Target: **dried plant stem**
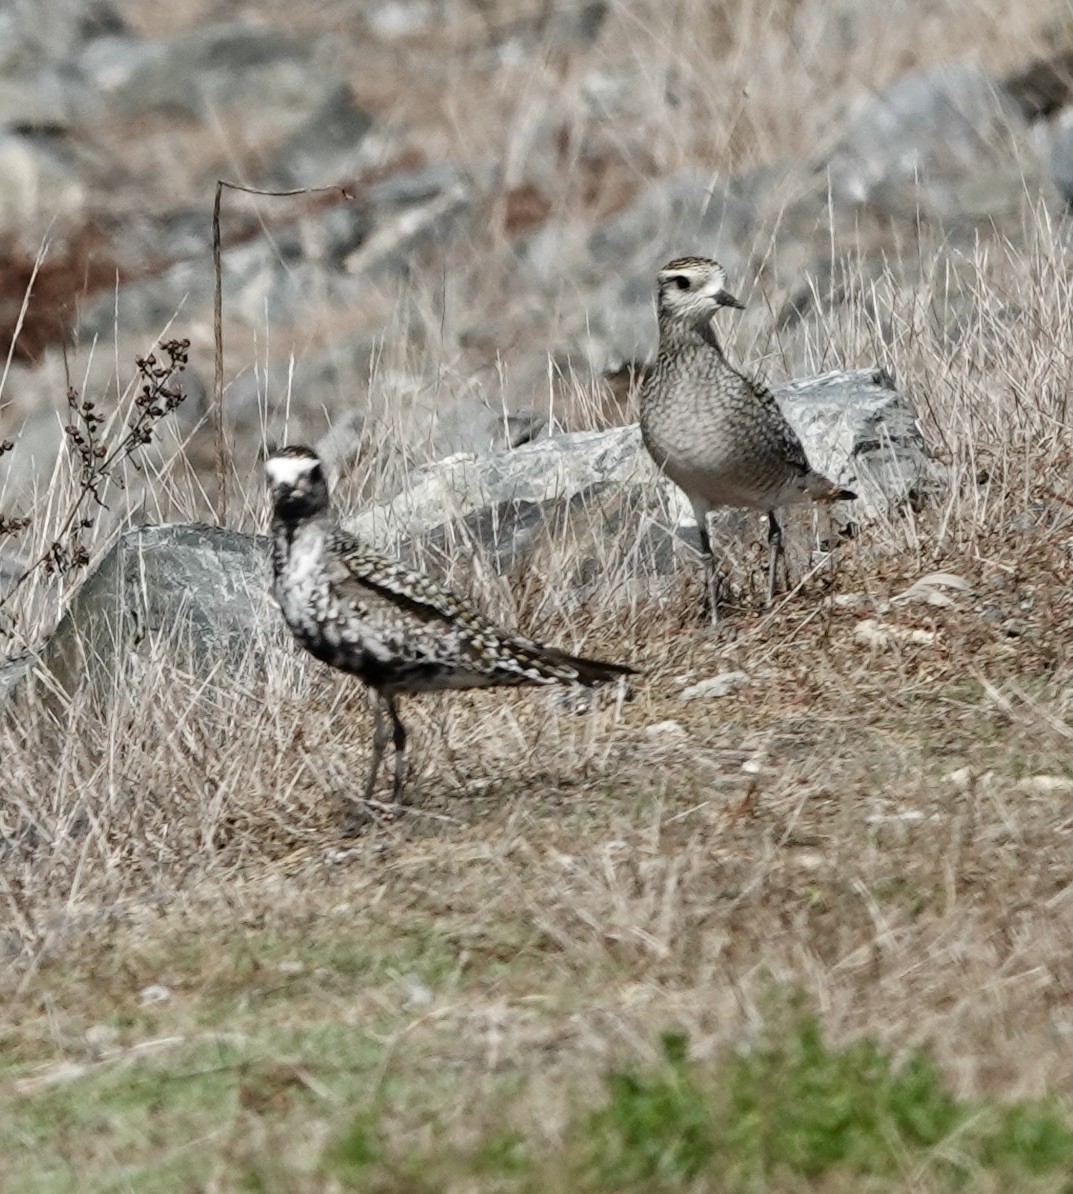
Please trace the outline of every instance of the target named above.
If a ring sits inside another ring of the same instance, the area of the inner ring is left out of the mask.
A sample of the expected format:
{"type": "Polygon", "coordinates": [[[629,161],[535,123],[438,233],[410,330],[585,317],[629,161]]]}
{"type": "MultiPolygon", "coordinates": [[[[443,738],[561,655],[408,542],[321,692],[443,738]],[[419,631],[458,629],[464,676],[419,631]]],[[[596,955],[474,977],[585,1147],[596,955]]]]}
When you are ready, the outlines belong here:
{"type": "MultiPolygon", "coordinates": [[[[39,569],[64,573],[89,564],[90,556],[81,540],[82,532],[92,527],[94,518],[85,514],[86,501],[91,498],[97,508],[105,509],[104,493],[111,480],[122,485],[122,479],[112,477],[113,469],[125,459],[134,460],[139,449],[152,442],[156,425],[186,399],[177,379],[187,365],[188,340],[171,340],[160,343],[166,360],[161,361],[153,354],[135,361],[143,383],[121,435],[110,443],[97,437],[106,420],[93,401],[86,401],[69,385],[66,398],[72,421],[65,428],[69,442],[79,461],[79,475],[70,504],[43,551],[26,566],[0,598],[0,612],[39,569]]],[[[30,519],[8,519],[0,515],[0,532],[18,533],[29,525],[30,519]]],[[[0,453],[14,447],[8,440],[0,444],[0,453]]]]}
{"type": "Polygon", "coordinates": [[[227,454],[223,414],[223,344],[222,321],[222,269],[221,204],[224,189],[265,197],[289,197],[337,191],[344,199],[352,198],[351,194],[343,185],[334,185],[278,190],[259,189],[225,180],[217,179],[215,189],[212,218],[212,239],[214,282],[213,324],[214,328],[214,386],[213,419],[214,449],[217,487],[216,508],[217,521],[221,526],[227,522],[228,486],[227,454]]]}

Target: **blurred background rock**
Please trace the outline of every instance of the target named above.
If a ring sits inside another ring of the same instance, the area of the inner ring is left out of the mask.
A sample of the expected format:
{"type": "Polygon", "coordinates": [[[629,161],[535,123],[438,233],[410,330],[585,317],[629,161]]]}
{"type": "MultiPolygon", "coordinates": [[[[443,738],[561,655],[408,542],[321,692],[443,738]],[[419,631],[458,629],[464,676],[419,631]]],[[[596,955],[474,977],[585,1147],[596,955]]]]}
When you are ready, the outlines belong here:
{"type": "Polygon", "coordinates": [[[563,430],[611,427],[635,418],[633,384],[655,347],[652,271],[671,254],[697,250],[722,259],[749,310],[726,329],[733,354],[775,380],[825,368],[888,365],[891,288],[930,279],[928,334],[955,341],[966,326],[1018,319],[1017,305],[978,287],[980,255],[1019,253],[1042,220],[1060,224],[1073,204],[1073,21],[1068,3],[1025,5],[1016,0],[777,0],[759,7],[746,0],[309,0],[178,0],[164,7],[133,0],[9,0],[0,7],[0,345],[12,360],[0,399],[0,433],[19,445],[0,460],[4,509],[17,513],[47,481],[60,445],[66,379],[102,403],[116,403],[133,374],[133,360],[163,334],[190,337],[192,400],[176,433],[212,499],[206,389],[212,381],[211,203],[216,178],[279,189],[346,184],[342,191],[274,199],[226,194],[224,212],[225,418],[236,474],[250,479],[266,447],[287,438],[324,442],[342,473],[376,452],[380,479],[456,450],[482,451],[563,430]],[[853,357],[831,358],[831,322],[864,294],[880,331],[853,357]]]}

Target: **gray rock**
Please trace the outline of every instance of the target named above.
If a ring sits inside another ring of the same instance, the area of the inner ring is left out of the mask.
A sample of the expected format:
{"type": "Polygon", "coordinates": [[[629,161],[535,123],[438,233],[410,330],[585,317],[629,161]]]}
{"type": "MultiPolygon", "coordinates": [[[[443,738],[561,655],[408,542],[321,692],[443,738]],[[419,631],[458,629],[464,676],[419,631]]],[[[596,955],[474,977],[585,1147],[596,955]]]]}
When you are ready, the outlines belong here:
{"type": "Polygon", "coordinates": [[[80,69],[114,113],[126,119],[157,111],[199,120],[216,111],[238,111],[243,116],[246,139],[255,143],[262,135],[276,139],[299,127],[339,87],[338,80],[313,62],[309,38],[237,22],[197,26],[169,37],[142,40],[121,36],[101,38],[89,44],[77,58],[80,69]]]}
{"type": "Polygon", "coordinates": [[[973,62],[959,62],[945,68],[909,74],[881,92],[863,97],[850,110],[845,137],[826,164],[836,203],[873,205],[893,216],[912,220],[919,214],[945,224],[998,217],[1018,209],[1025,192],[1025,181],[1041,181],[1040,163],[1032,149],[1028,127],[1016,103],[973,62]]]}
{"type": "MultiPolygon", "coordinates": [[[[446,555],[458,541],[482,547],[497,568],[507,571],[529,562],[540,544],[550,537],[573,544],[578,558],[577,595],[589,591],[592,569],[622,568],[622,597],[653,591],[647,582],[672,570],[678,557],[673,537],[683,531],[696,537],[691,511],[682,494],[656,471],[635,426],[557,436],[497,454],[456,454],[414,473],[396,496],[349,519],[348,527],[382,549],[400,551],[411,538],[421,537],[446,555]]],[[[815,466],[858,493],[860,500],[834,519],[845,524],[850,509],[855,518],[887,517],[903,503],[924,496],[942,481],[930,457],[913,408],[883,371],[862,370],[797,380],[774,389],[781,406],[800,435],[815,466]]],[[[713,523],[713,531],[732,547],[759,529],[759,521],[738,511],[725,511],[713,523]]],[[[800,507],[786,513],[791,552],[808,558],[807,546],[795,550],[794,536],[812,538],[812,510],[800,507]]]]}
{"type": "MultiPolygon", "coordinates": [[[[259,237],[236,244],[222,253],[221,282],[225,317],[242,319],[251,326],[263,326],[267,318],[272,325],[291,325],[303,318],[320,303],[341,307],[360,298],[360,282],[304,258],[300,228],[296,225],[275,230],[271,238],[259,237]]],[[[84,342],[95,336],[111,338],[116,323],[127,334],[151,333],[159,336],[170,322],[170,334],[179,335],[192,318],[202,318],[213,296],[213,268],[209,252],[172,264],[158,274],[127,283],[88,301],[80,310],[77,332],[84,342]]]]}
{"type": "Polygon", "coordinates": [[[339,203],[300,218],[297,226],[303,254],[307,260],[334,270],[340,269],[348,256],[368,239],[375,226],[375,215],[368,202],[344,199],[339,203]]]}
{"type": "Polygon", "coordinates": [[[436,19],[436,9],[430,0],[387,0],[387,2],[367,7],[362,14],[362,20],[373,34],[382,40],[391,41],[412,36],[431,27],[436,19]]]}
{"type": "Polygon", "coordinates": [[[749,682],[750,677],[746,672],[738,670],[720,673],[714,676],[698,682],[683,689],[679,698],[684,701],[715,699],[727,696],[749,682]]]}
{"type": "MultiPolygon", "coordinates": [[[[115,326],[132,335],[146,333],[159,334],[170,325],[173,333],[178,335],[195,310],[211,301],[212,291],[211,257],[203,260],[181,261],[163,270],[155,276],[126,283],[89,300],[80,308],[76,330],[80,342],[89,343],[97,336],[106,341],[112,338],[115,326]]],[[[224,293],[233,300],[235,287],[225,272],[224,293]]]]}
{"type": "MultiPolygon", "coordinates": [[[[672,257],[693,254],[717,258],[733,277],[745,272],[746,255],[760,225],[761,201],[782,172],[774,168],[726,182],[694,168],[652,183],[630,206],[590,236],[586,249],[589,273],[599,284],[580,318],[574,337],[587,361],[597,373],[615,373],[629,363],[651,359],[658,341],[653,301],[655,274],[672,257]]],[[[563,260],[576,260],[569,243],[569,226],[560,233],[548,229],[538,234],[525,252],[529,262],[546,283],[555,272],[561,273],[563,260]]]]}
{"type": "Polygon", "coordinates": [[[382,273],[404,274],[411,268],[413,256],[433,247],[440,252],[468,226],[473,213],[473,206],[469,190],[462,182],[458,182],[428,202],[406,207],[378,221],[376,229],[360,247],[347,256],[343,264],[346,271],[353,276],[369,276],[382,273]]]}
{"type": "Polygon", "coordinates": [[[364,188],[363,195],[369,203],[379,208],[397,208],[425,202],[465,184],[465,179],[457,167],[448,162],[434,162],[411,169],[402,169],[364,188]]]}
{"type": "Polygon", "coordinates": [[[317,439],[313,449],[324,462],[330,473],[337,477],[355,462],[367,442],[367,421],[364,412],[351,410],[345,413],[343,417],[333,423],[329,430],[317,439]]]}
{"type": "Polygon", "coordinates": [[[451,573],[451,563],[478,555],[499,575],[514,575],[519,581],[570,565],[565,583],[543,592],[543,604],[570,609],[613,592],[613,602],[628,603],[638,597],[670,596],[676,568],[694,566],[688,545],[672,530],[674,515],[668,511],[667,491],[650,486],[596,482],[568,496],[540,501],[513,498],[476,509],[457,521],[444,522],[430,531],[416,533],[397,545],[399,554],[436,573],[451,573]]]}
{"type": "Polygon", "coordinates": [[[292,369],[290,361],[275,362],[265,371],[245,373],[230,383],[225,390],[225,417],[232,430],[260,433],[267,412],[290,410],[291,424],[285,427],[269,417],[268,437],[279,444],[303,436],[310,440],[322,433],[323,421],[314,427],[307,422],[312,418],[321,418],[321,410],[344,410],[352,405],[356,394],[366,393],[372,365],[380,345],[379,336],[351,336],[322,353],[296,361],[292,369]]]}
{"type": "MultiPolygon", "coordinates": [[[[445,163],[438,163],[411,170],[402,170],[374,184],[360,188],[359,196],[342,198],[339,202],[303,217],[298,221],[298,232],[305,257],[334,269],[343,267],[378,229],[412,226],[412,217],[399,217],[400,209],[427,205],[435,214],[437,202],[446,194],[454,196],[467,192],[464,181],[457,168],[445,163]]],[[[347,180],[354,171],[343,168],[336,162],[336,175],[329,173],[332,165],[325,165],[323,178],[347,180]]],[[[404,253],[417,239],[422,230],[419,220],[409,242],[404,238],[397,242],[398,250],[404,253]]],[[[455,216],[455,202],[452,198],[445,214],[449,220],[455,216]]],[[[316,172],[311,166],[306,175],[312,179],[316,172]]]]}
{"type": "Polygon", "coordinates": [[[110,0],[7,0],[0,12],[0,73],[6,76],[21,75],[29,82],[44,65],[63,62],[85,45],[100,37],[120,33],[126,28],[123,19],[110,0]]]}
{"type": "Polygon", "coordinates": [[[57,68],[43,67],[30,76],[0,76],[0,127],[16,133],[68,131],[75,124],[93,114],[96,104],[95,97],[79,80],[57,68]]]}
{"type": "Polygon", "coordinates": [[[13,695],[25,679],[30,675],[34,661],[32,655],[24,654],[0,661],[0,706],[4,703],[9,696],[13,695]]]}
{"type": "Polygon", "coordinates": [[[0,233],[21,233],[24,238],[40,234],[58,218],[62,221],[70,220],[83,210],[86,200],[86,189],[71,156],[51,136],[10,133],[0,133],[0,233]]]}
{"type": "Polygon", "coordinates": [[[602,27],[609,8],[608,0],[552,0],[541,5],[536,13],[490,23],[489,44],[480,58],[491,68],[508,68],[524,66],[540,53],[562,54],[577,46],[584,46],[596,39],[602,27]]]}
{"type": "Polygon", "coordinates": [[[0,508],[8,515],[25,515],[46,491],[63,447],[65,414],[52,409],[39,409],[24,418],[21,423],[12,423],[8,427],[4,437],[12,440],[14,448],[0,456],[0,508]]]}
{"type": "Polygon", "coordinates": [[[356,104],[349,86],[341,83],[334,86],[323,98],[316,108],[278,151],[275,162],[268,172],[270,179],[284,187],[304,187],[325,186],[350,181],[359,174],[363,165],[363,143],[373,124],[373,118],[356,104]]]}
{"type": "Polygon", "coordinates": [[[500,451],[520,446],[546,436],[549,421],[545,415],[530,409],[511,411],[493,408],[477,395],[471,395],[459,401],[445,411],[434,416],[434,425],[431,432],[430,457],[438,458],[460,453],[484,454],[489,451],[500,451]]]}
{"type": "Polygon", "coordinates": [[[89,678],[105,693],[133,668],[146,667],[164,654],[203,675],[248,666],[278,627],[271,607],[268,539],[203,525],[167,525],[132,529],[120,537],[75,594],[57,626],[34,660],[34,674],[47,674],[46,685],[71,695],[89,678]]]}
{"type": "Polygon", "coordinates": [[[873,370],[838,371],[771,386],[782,410],[799,435],[813,466],[858,494],[857,509],[869,517],[880,515],[907,501],[923,499],[943,484],[943,475],[927,448],[914,406],[897,389],[889,371],[873,370]]]}
{"type": "Polygon", "coordinates": [[[690,169],[651,184],[630,206],[592,235],[589,248],[595,263],[619,269],[640,266],[651,273],[674,255],[697,254],[717,257],[732,272],[740,260],[738,247],[747,239],[752,223],[752,213],[745,184],[728,184],[707,172],[690,169]]]}
{"type": "Polygon", "coordinates": [[[312,311],[343,310],[360,300],[363,291],[360,281],[337,271],[325,270],[318,263],[303,259],[296,229],[291,229],[271,240],[259,239],[234,248],[224,255],[221,279],[225,306],[230,317],[240,318],[250,326],[291,326],[308,317],[312,311]]]}
{"type": "Polygon", "coordinates": [[[1050,155],[1050,165],[1054,183],[1067,206],[1073,207],[1073,107],[1069,107],[1062,112],[1055,122],[1050,155]]]}
{"type": "Polygon", "coordinates": [[[654,468],[641,448],[638,428],[634,426],[606,432],[581,432],[527,444],[515,450],[483,456],[463,452],[422,468],[412,475],[404,489],[389,502],[372,507],[347,522],[348,527],[369,542],[384,549],[396,548],[405,536],[433,530],[447,522],[508,502],[536,505],[567,500],[598,485],[626,485],[654,478],[654,468]]]}

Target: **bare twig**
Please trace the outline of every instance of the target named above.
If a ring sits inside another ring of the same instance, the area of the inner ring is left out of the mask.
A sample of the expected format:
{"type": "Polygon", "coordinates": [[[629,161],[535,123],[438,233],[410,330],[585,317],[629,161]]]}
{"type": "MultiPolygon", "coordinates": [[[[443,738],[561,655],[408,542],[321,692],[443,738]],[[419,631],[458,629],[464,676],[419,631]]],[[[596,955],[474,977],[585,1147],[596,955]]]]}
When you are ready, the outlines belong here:
{"type": "Polygon", "coordinates": [[[216,510],[217,520],[222,526],[227,520],[227,457],[223,413],[223,345],[222,322],[222,264],[221,212],[222,194],[224,189],[265,197],[288,197],[337,191],[345,200],[353,197],[343,185],[336,185],[278,190],[258,189],[218,178],[215,188],[212,221],[212,240],[214,279],[214,381],[213,426],[217,489],[216,510]]]}

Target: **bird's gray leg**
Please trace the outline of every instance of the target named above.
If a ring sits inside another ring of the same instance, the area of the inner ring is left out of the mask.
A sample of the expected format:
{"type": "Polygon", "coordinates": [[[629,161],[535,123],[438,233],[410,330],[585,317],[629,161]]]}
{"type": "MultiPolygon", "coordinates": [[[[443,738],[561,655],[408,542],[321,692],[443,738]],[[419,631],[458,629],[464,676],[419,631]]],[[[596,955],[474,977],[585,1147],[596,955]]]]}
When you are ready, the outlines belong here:
{"type": "Polygon", "coordinates": [[[718,624],[718,611],[721,583],[712,547],[708,526],[709,508],[700,501],[692,501],[693,509],[696,520],[705,569],[705,614],[713,627],[718,624]]]}
{"type": "Polygon", "coordinates": [[[394,779],[393,788],[393,799],[396,804],[404,804],[403,793],[408,767],[407,744],[407,732],[398,714],[394,697],[389,697],[386,701],[387,708],[391,718],[395,751],[394,779]]]}
{"type": "Polygon", "coordinates": [[[783,542],[782,530],[773,511],[769,511],[768,516],[769,527],[768,532],[768,586],[767,603],[770,607],[775,595],[779,562],[782,562],[783,577],[785,589],[789,589],[789,577],[783,542]]]}
{"type": "Polygon", "coordinates": [[[399,761],[404,758],[406,732],[397,714],[393,697],[383,698],[376,690],[370,689],[369,696],[374,718],[373,747],[368,774],[360,800],[356,801],[354,809],[344,825],[343,833],[347,836],[360,833],[377,817],[373,810],[377,809],[390,815],[391,810],[373,800],[373,796],[387,743],[393,737],[396,751],[394,790],[394,801],[398,804],[405,775],[405,765],[399,761]],[[385,714],[385,707],[390,716],[390,724],[385,714]]]}
{"type": "Polygon", "coordinates": [[[367,805],[372,799],[383,756],[389,738],[389,727],[384,715],[385,702],[394,715],[393,705],[390,700],[386,702],[377,692],[372,699],[374,716],[373,751],[368,775],[363,792],[362,799],[367,805]]]}

